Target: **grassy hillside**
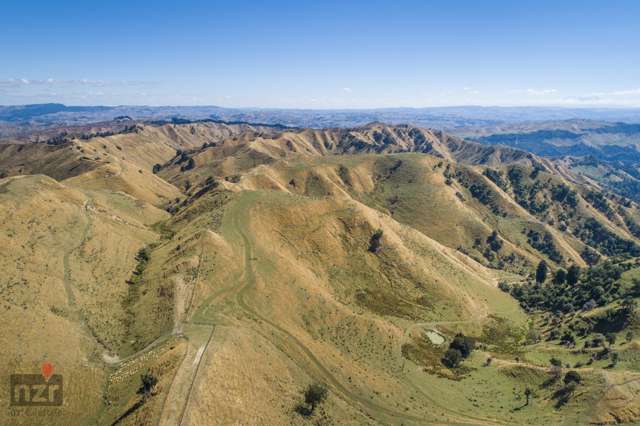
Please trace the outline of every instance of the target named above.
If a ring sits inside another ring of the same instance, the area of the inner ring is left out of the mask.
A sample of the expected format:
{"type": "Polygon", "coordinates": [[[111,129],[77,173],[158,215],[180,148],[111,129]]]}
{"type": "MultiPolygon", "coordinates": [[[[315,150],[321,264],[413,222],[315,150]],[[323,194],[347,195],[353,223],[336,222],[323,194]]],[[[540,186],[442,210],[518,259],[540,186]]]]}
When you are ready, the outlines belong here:
{"type": "Polygon", "coordinates": [[[1,319],[8,324],[0,338],[9,355],[2,375],[36,371],[48,359],[65,378],[65,404],[60,410],[59,424],[205,424],[215,415],[218,424],[579,424],[638,419],[635,301],[638,248],[638,206],[585,180],[563,165],[521,151],[471,144],[432,130],[376,124],[350,129],[278,129],[240,124],[192,123],[137,127],[135,131],[67,141],[60,144],[6,145],[0,153],[0,169],[11,175],[0,180],[0,244],[10,248],[2,260],[1,319]],[[577,287],[555,279],[558,270],[582,267],[577,287]],[[542,260],[548,265],[544,278],[536,283],[536,269],[542,260]],[[618,336],[614,343],[605,339],[592,346],[593,340],[613,331],[618,336]],[[616,330],[602,328],[618,319],[625,308],[616,330]],[[312,398],[304,389],[325,389],[312,398]]]}

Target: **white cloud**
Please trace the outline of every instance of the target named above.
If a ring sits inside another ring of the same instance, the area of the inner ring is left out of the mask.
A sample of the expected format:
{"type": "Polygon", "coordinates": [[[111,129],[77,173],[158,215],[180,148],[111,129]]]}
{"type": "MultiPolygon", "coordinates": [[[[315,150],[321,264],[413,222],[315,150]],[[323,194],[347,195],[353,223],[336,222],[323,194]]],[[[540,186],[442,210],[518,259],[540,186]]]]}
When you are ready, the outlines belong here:
{"type": "Polygon", "coordinates": [[[528,88],[530,89],[526,89],[526,93],[531,94],[529,95],[541,96],[555,94],[559,91],[556,89],[551,88],[549,89],[538,89],[528,88]]]}
{"type": "Polygon", "coordinates": [[[605,92],[594,92],[582,95],[569,96],[562,99],[562,103],[573,105],[605,105],[621,106],[636,107],[640,106],[640,89],[624,89],[605,92]]]}
{"type": "Polygon", "coordinates": [[[610,95],[615,96],[640,96],[640,87],[636,89],[620,90],[611,92],[610,95]]]}
{"type": "Polygon", "coordinates": [[[352,93],[352,89],[348,87],[344,87],[342,90],[347,93],[352,93]]]}

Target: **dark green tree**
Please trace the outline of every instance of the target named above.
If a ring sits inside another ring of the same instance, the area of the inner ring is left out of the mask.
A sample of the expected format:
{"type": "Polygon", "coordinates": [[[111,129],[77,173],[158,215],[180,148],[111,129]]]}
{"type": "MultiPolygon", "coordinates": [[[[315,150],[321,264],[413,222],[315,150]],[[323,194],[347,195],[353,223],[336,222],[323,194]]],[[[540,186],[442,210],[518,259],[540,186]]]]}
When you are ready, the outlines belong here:
{"type": "Polygon", "coordinates": [[[528,406],[530,402],[530,397],[532,396],[533,392],[531,388],[527,387],[526,386],[524,393],[526,399],[526,403],[525,406],[528,406]]]}
{"type": "Polygon", "coordinates": [[[557,358],[553,357],[555,358],[551,358],[549,362],[554,367],[561,367],[562,365],[562,361],[557,358]]]}
{"type": "Polygon", "coordinates": [[[137,392],[140,395],[145,399],[149,397],[158,381],[156,377],[148,371],[141,375],[141,384],[137,392]]]}
{"type": "Polygon", "coordinates": [[[569,285],[573,285],[577,284],[578,280],[579,280],[581,271],[579,267],[575,265],[573,265],[569,267],[567,274],[566,280],[569,285]]]}
{"type": "Polygon", "coordinates": [[[318,405],[322,403],[327,397],[328,393],[328,389],[322,384],[317,383],[313,383],[306,388],[304,392],[304,404],[301,404],[296,407],[296,411],[300,414],[304,416],[308,416],[312,415],[318,405]]]}
{"type": "Polygon", "coordinates": [[[468,336],[463,336],[465,335],[459,333],[455,337],[451,343],[450,342],[449,348],[459,350],[463,358],[467,358],[475,348],[475,343],[474,339],[468,336]]]}
{"type": "Polygon", "coordinates": [[[460,351],[456,349],[449,348],[444,355],[442,359],[442,363],[449,368],[457,368],[463,360],[463,357],[460,351]]]}
{"type": "Polygon", "coordinates": [[[379,229],[374,232],[370,239],[369,246],[368,250],[373,253],[375,253],[380,249],[381,245],[381,241],[383,234],[383,229],[379,229]]]}
{"type": "Polygon", "coordinates": [[[566,281],[567,274],[565,270],[563,269],[558,269],[555,274],[553,282],[556,284],[564,284],[566,281]]]}
{"type": "Polygon", "coordinates": [[[573,370],[571,370],[565,374],[563,381],[564,381],[565,385],[568,385],[573,382],[574,383],[578,384],[580,383],[582,379],[579,373],[573,370]]]}
{"type": "Polygon", "coordinates": [[[545,282],[547,275],[548,271],[548,267],[546,262],[543,259],[538,265],[538,266],[536,270],[536,282],[537,282],[541,284],[545,282]]]}

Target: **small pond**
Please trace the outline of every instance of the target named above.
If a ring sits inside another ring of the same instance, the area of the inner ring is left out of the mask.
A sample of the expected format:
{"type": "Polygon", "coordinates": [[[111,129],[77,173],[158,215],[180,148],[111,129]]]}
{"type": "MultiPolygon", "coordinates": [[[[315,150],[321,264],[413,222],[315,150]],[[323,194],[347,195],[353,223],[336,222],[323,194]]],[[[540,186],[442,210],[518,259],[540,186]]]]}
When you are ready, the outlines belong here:
{"type": "Polygon", "coordinates": [[[428,337],[432,344],[438,346],[444,343],[445,339],[443,335],[434,330],[429,330],[425,332],[426,336],[428,337]]]}

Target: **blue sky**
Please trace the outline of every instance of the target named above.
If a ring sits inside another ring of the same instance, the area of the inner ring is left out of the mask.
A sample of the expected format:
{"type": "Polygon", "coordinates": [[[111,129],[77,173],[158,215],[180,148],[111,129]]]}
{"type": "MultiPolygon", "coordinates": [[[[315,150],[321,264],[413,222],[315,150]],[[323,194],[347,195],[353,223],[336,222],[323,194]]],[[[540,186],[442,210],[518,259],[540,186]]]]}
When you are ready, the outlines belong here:
{"type": "Polygon", "coordinates": [[[358,1],[134,1],[63,1],[4,0],[0,9],[0,105],[56,101],[76,105],[114,104],[181,105],[214,105],[248,107],[349,108],[458,105],[601,105],[640,106],[640,1],[544,1],[358,1]]]}

